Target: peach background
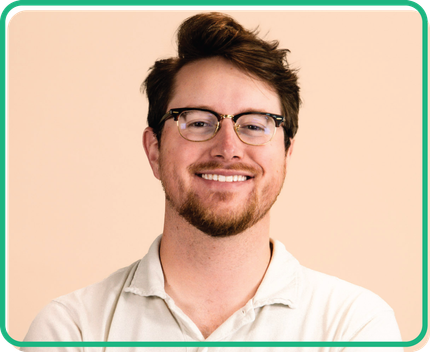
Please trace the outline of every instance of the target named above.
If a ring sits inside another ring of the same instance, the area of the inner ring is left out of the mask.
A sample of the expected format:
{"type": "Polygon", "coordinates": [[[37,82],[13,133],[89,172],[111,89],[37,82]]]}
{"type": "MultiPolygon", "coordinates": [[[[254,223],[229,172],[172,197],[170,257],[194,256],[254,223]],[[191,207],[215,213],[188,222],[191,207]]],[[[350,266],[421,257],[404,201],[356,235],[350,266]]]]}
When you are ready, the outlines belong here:
{"type": "MultiPolygon", "coordinates": [[[[185,18],[199,11],[49,11],[19,12],[10,22],[8,30],[8,332],[14,339],[21,340],[38,311],[52,299],[95,282],[142,257],[155,237],[162,232],[164,199],[160,184],[152,175],[141,144],[141,134],[146,125],[147,102],[138,89],[155,59],[175,55],[175,29],[185,18]]],[[[282,241],[290,252],[304,265],[368,288],[382,297],[394,308],[404,341],[412,340],[420,333],[422,316],[421,241],[422,158],[421,145],[421,19],[417,11],[227,11],[248,29],[260,25],[261,35],[268,39],[277,39],[292,52],[289,58],[291,65],[299,68],[303,103],[295,149],[284,189],[272,211],[272,236],[282,241]]]]}

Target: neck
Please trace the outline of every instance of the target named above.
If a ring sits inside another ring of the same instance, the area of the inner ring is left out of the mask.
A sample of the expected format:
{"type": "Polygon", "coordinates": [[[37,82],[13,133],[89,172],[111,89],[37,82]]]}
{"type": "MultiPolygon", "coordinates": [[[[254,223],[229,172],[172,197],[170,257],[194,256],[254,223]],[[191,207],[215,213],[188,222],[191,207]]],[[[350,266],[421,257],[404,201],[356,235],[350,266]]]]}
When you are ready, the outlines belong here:
{"type": "Polygon", "coordinates": [[[204,337],[208,336],[231,315],[246,304],[255,294],[261,282],[270,261],[269,226],[270,219],[268,214],[252,227],[239,234],[230,237],[216,238],[206,235],[188,223],[166,204],[166,214],[163,235],[160,247],[160,256],[165,278],[165,289],[167,294],[174,299],[176,305],[184,311],[199,328],[204,337]]]}

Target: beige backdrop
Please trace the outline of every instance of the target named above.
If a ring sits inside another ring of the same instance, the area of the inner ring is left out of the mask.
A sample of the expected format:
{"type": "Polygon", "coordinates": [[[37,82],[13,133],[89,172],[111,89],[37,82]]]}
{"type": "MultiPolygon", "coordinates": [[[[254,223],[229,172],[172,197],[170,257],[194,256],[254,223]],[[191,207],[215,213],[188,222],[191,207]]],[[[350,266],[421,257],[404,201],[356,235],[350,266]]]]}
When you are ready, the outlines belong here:
{"type": "MultiPolygon", "coordinates": [[[[193,11],[126,11],[120,12],[31,11],[15,14],[8,28],[8,331],[14,339],[21,340],[38,311],[52,299],[95,282],[142,257],[155,237],[162,232],[164,199],[160,184],[152,175],[141,144],[147,109],[146,98],[139,93],[139,87],[152,63],[157,59],[175,55],[175,29],[193,11]]],[[[341,278],[376,292],[394,308],[404,341],[414,339],[421,330],[422,309],[421,248],[422,219],[421,84],[421,17],[412,11],[323,11],[226,11],[249,29],[260,25],[261,34],[268,39],[280,39],[281,46],[291,49],[289,60],[293,67],[299,68],[303,103],[294,155],[283,191],[272,211],[272,237],[280,239],[303,265],[341,278]]]]}

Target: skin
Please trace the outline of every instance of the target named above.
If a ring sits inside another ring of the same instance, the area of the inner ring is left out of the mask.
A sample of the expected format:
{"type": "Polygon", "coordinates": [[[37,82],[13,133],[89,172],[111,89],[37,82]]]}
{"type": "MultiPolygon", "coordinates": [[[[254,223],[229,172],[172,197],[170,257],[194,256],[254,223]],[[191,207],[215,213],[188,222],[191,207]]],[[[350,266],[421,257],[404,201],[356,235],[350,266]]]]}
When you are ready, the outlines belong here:
{"type": "MultiPolygon", "coordinates": [[[[146,129],[143,136],[143,144],[155,177],[162,181],[166,194],[165,218],[163,236],[160,247],[160,257],[165,277],[165,291],[197,326],[205,339],[233,313],[244,306],[255,294],[269,264],[271,255],[269,239],[270,208],[282,188],[293,145],[285,152],[283,129],[279,127],[271,142],[262,146],[251,146],[240,141],[235,132],[232,120],[223,120],[219,131],[213,139],[203,142],[191,142],[181,138],[174,119],[167,120],[159,144],[151,128],[146,129]],[[180,209],[189,194],[193,194],[200,207],[218,221],[230,221],[233,215],[246,213],[253,203],[256,208],[252,216],[261,219],[241,232],[227,237],[215,237],[207,235],[191,224],[180,215],[180,209]],[[225,175],[245,175],[251,178],[243,182],[224,183],[200,178],[201,173],[225,175]]],[[[178,72],[174,95],[167,108],[202,107],[224,114],[236,114],[248,111],[258,111],[281,114],[281,105],[278,95],[268,84],[253,78],[222,58],[203,59],[187,65],[178,72]]]]}

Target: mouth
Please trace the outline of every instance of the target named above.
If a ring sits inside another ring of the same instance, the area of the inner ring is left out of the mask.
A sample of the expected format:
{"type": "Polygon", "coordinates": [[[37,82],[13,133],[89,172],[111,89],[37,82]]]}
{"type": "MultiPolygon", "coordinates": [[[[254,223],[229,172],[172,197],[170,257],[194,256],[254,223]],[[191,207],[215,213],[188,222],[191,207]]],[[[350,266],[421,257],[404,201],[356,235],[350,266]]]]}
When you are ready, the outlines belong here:
{"type": "Polygon", "coordinates": [[[207,180],[222,182],[242,182],[247,181],[247,180],[252,178],[251,176],[241,175],[235,174],[237,175],[223,175],[215,174],[205,173],[203,174],[198,174],[196,175],[200,177],[207,180]]]}

